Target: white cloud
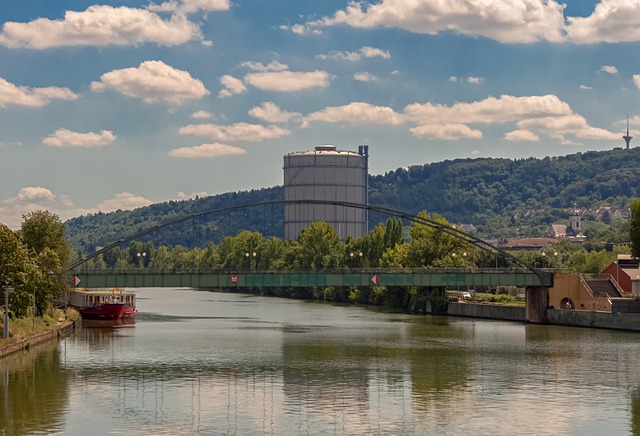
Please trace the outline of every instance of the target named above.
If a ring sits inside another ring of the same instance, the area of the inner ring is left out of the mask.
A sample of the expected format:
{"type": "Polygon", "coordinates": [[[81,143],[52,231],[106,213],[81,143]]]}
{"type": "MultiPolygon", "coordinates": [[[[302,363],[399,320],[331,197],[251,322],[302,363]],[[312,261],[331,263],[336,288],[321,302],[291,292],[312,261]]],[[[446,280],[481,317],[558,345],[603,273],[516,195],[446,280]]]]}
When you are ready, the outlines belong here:
{"type": "Polygon", "coordinates": [[[579,87],[580,90],[591,90],[592,88],[592,87],[582,84],[579,87]]]}
{"type": "Polygon", "coordinates": [[[507,141],[520,142],[536,142],[540,140],[539,136],[532,132],[528,130],[515,130],[505,134],[505,138],[507,141]]]}
{"type": "Polygon", "coordinates": [[[41,107],[49,103],[54,99],[58,99],[70,101],[78,99],[78,95],[67,88],[46,87],[42,88],[33,88],[21,86],[17,86],[0,77],[0,108],[4,108],[9,105],[15,105],[31,107],[41,107]]]}
{"type": "Polygon", "coordinates": [[[209,40],[203,40],[202,39],[201,44],[206,47],[210,47],[213,46],[213,41],[209,40]]]}
{"type": "Polygon", "coordinates": [[[326,71],[316,71],[310,72],[297,72],[287,71],[267,72],[253,73],[247,74],[244,78],[244,82],[262,90],[282,92],[292,92],[306,90],[316,88],[324,88],[329,85],[330,77],[326,71]]]}
{"type": "Polygon", "coordinates": [[[210,112],[202,110],[201,110],[191,114],[190,117],[194,119],[209,119],[213,118],[213,116],[210,112]]]}
{"type": "Polygon", "coordinates": [[[141,196],[126,192],[118,193],[114,198],[105,200],[100,203],[97,208],[97,211],[108,212],[119,210],[129,210],[150,205],[152,202],[141,196]]]}
{"type": "Polygon", "coordinates": [[[95,148],[110,144],[116,140],[116,136],[110,131],[103,130],[98,134],[93,132],[85,133],[78,133],[62,128],[57,130],[42,141],[42,143],[49,146],[65,148],[95,148]]]}
{"type": "Polygon", "coordinates": [[[55,47],[74,46],[136,45],[150,42],[166,46],[182,45],[192,39],[201,39],[199,27],[180,14],[173,15],[170,20],[164,20],[154,13],[147,10],[124,7],[114,7],[106,5],[94,5],[81,12],[66,11],[63,20],[51,20],[43,17],[27,23],[7,22],[3,25],[0,35],[0,44],[10,48],[46,49],[55,47]]]}
{"type": "Polygon", "coordinates": [[[618,72],[617,68],[615,66],[603,65],[600,70],[609,74],[617,74],[618,72]]]}
{"type": "MultiPolygon", "coordinates": [[[[412,121],[419,125],[410,131],[416,136],[425,136],[439,139],[474,138],[481,138],[481,132],[470,128],[466,124],[498,124],[516,122],[517,130],[527,130],[534,135],[545,134],[560,141],[564,144],[571,142],[565,135],[573,135],[578,138],[593,140],[611,140],[620,136],[606,130],[590,126],[583,117],[573,112],[569,105],[554,95],[517,97],[504,95],[499,98],[490,97],[484,100],[468,103],[456,103],[450,106],[429,103],[421,104],[415,103],[405,107],[405,115],[412,121]],[[454,119],[456,123],[450,124],[454,119]]],[[[527,138],[534,139],[530,134],[516,131],[509,133],[504,137],[508,140],[527,138]]]]}
{"type": "MultiPolygon", "coordinates": [[[[57,212],[56,206],[60,201],[53,192],[49,189],[41,187],[24,187],[18,192],[17,196],[5,199],[0,206],[0,215],[4,224],[13,229],[19,228],[22,222],[22,215],[45,209],[52,209],[57,212]]],[[[64,197],[63,202],[69,203],[64,197]]]]}
{"type": "Polygon", "coordinates": [[[49,201],[54,200],[55,196],[52,191],[46,188],[38,187],[27,187],[21,189],[15,199],[17,202],[34,201],[40,200],[49,201]]]}
{"type": "Polygon", "coordinates": [[[569,134],[575,135],[577,138],[593,140],[619,140],[619,135],[615,133],[602,129],[590,126],[584,118],[577,114],[574,113],[563,116],[556,116],[531,119],[524,119],[516,123],[517,127],[521,129],[541,132],[559,140],[564,144],[568,143],[565,136],[569,134]]]}
{"type": "Polygon", "coordinates": [[[344,51],[346,52],[333,51],[328,54],[324,55],[319,55],[315,56],[319,59],[324,60],[330,59],[337,60],[358,61],[364,58],[382,57],[384,59],[390,59],[390,54],[388,51],[377,48],[366,46],[364,46],[357,51],[353,52],[344,51]]]}
{"type": "Polygon", "coordinates": [[[363,124],[396,125],[402,124],[404,120],[403,116],[395,112],[392,108],[380,106],[376,106],[363,102],[353,102],[347,105],[332,107],[328,107],[320,111],[309,114],[305,119],[308,121],[315,121],[335,123],[344,122],[354,125],[363,124]]]}
{"type": "Polygon", "coordinates": [[[358,72],[354,74],[354,79],[358,81],[362,81],[366,82],[371,81],[376,81],[377,77],[374,75],[370,73],[366,72],[358,72]]]}
{"type": "Polygon", "coordinates": [[[183,0],[179,2],[172,0],[159,5],[151,4],[146,8],[149,10],[161,12],[176,12],[180,14],[190,14],[201,11],[226,11],[230,9],[231,5],[229,0],[183,0]]]}
{"type": "Polygon", "coordinates": [[[91,87],[94,92],[101,92],[107,90],[113,90],[130,97],[141,99],[147,103],[157,103],[162,101],[175,104],[181,104],[190,99],[198,99],[210,93],[200,80],[192,78],[188,72],[172,68],[161,61],[145,61],[137,68],[128,68],[111,71],[102,75],[99,82],[92,82],[91,87]]]}
{"type": "Polygon", "coordinates": [[[634,74],[633,77],[633,81],[636,87],[636,88],[640,89],[640,74],[634,74]]]}
{"type": "Polygon", "coordinates": [[[463,124],[448,124],[443,123],[439,124],[428,124],[415,127],[410,129],[410,132],[416,137],[444,140],[475,139],[479,139],[483,136],[481,131],[470,128],[463,124]]]}
{"type": "Polygon", "coordinates": [[[179,129],[179,133],[185,135],[195,135],[221,141],[243,141],[258,142],[269,139],[274,139],[290,135],[292,131],[275,126],[266,126],[244,123],[237,123],[230,125],[202,124],[188,125],[179,129]]]}
{"type": "Polygon", "coordinates": [[[284,111],[279,106],[272,102],[264,102],[258,107],[253,108],[248,112],[250,116],[257,118],[270,123],[285,123],[294,120],[299,120],[302,118],[301,113],[284,111]]]}
{"type": "MultiPolygon", "coordinates": [[[[307,35],[311,34],[314,35],[318,35],[322,34],[322,31],[316,28],[311,28],[311,26],[307,25],[296,24],[296,25],[291,26],[291,31],[296,34],[301,35],[307,35]]],[[[285,29],[286,31],[286,27],[285,25],[285,29]]]]}
{"type": "Polygon", "coordinates": [[[482,77],[475,77],[471,76],[467,78],[467,82],[471,84],[480,84],[484,82],[486,78],[482,77]]]}
{"type": "Polygon", "coordinates": [[[183,158],[213,158],[230,155],[239,155],[246,154],[246,150],[241,148],[219,143],[214,143],[210,144],[203,144],[198,146],[177,148],[168,152],[169,156],[183,158]]]}
{"type": "Polygon", "coordinates": [[[259,62],[248,61],[241,63],[241,66],[256,71],[264,72],[271,71],[281,71],[288,70],[288,65],[281,63],[277,61],[273,61],[269,64],[265,65],[259,62]]]}
{"type": "Polygon", "coordinates": [[[567,31],[570,41],[579,44],[614,43],[640,41],[640,28],[637,23],[640,22],[640,3],[636,0],[602,0],[596,5],[592,15],[585,17],[567,17],[567,31]]]}
{"type": "Polygon", "coordinates": [[[425,1],[383,0],[376,4],[361,2],[350,2],[346,9],[337,11],[333,17],[326,17],[302,26],[297,33],[308,33],[307,29],[344,24],[357,28],[396,27],[413,32],[434,35],[444,31],[452,31],[467,35],[482,36],[506,43],[532,43],[543,40],[555,42],[562,42],[564,35],[564,6],[553,0],[472,1],[425,1]]]}
{"type": "Polygon", "coordinates": [[[220,91],[217,98],[225,98],[230,97],[233,95],[245,93],[248,90],[241,80],[229,75],[224,75],[220,77],[220,82],[225,88],[220,91]]]}
{"type": "Polygon", "coordinates": [[[502,123],[540,116],[560,116],[572,113],[570,106],[554,95],[516,97],[508,95],[504,95],[499,98],[489,97],[483,100],[470,103],[456,103],[450,106],[428,103],[422,104],[416,103],[406,106],[404,111],[410,119],[421,124],[428,123],[447,123],[453,120],[462,123],[502,123]]]}
{"type": "Polygon", "coordinates": [[[456,82],[458,81],[458,77],[453,75],[449,77],[448,81],[451,82],[456,82]]]}

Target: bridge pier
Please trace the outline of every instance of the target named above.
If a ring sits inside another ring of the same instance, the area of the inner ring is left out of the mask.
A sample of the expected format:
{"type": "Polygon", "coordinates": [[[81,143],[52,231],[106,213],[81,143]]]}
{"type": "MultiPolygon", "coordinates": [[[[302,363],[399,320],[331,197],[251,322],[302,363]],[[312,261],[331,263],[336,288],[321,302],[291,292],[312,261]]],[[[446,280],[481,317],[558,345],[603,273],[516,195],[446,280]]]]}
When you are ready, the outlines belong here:
{"type": "Polygon", "coordinates": [[[528,286],[526,289],[526,321],[531,323],[544,324],[548,324],[547,310],[549,303],[549,288],[541,286],[528,286]]]}

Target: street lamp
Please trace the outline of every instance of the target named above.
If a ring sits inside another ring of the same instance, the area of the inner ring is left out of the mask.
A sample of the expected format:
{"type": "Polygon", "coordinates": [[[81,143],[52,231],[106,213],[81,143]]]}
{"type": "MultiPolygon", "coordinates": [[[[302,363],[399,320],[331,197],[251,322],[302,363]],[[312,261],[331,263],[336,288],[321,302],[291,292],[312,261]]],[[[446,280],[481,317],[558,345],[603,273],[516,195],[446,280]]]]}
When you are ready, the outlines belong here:
{"type": "Polygon", "coordinates": [[[257,253],[255,252],[251,252],[253,253],[246,252],[245,255],[247,259],[247,268],[250,268],[251,266],[251,262],[250,257],[253,257],[255,260],[255,258],[257,255],[257,253]]]}
{"type": "Polygon", "coordinates": [[[146,252],[141,252],[143,253],[138,252],[137,254],[138,260],[138,264],[139,268],[140,266],[144,267],[144,261],[146,254],[146,252]]]}
{"type": "Polygon", "coordinates": [[[354,253],[355,252],[350,252],[351,266],[352,269],[353,267],[354,258],[357,256],[361,258],[362,258],[363,254],[362,252],[354,253]]]}

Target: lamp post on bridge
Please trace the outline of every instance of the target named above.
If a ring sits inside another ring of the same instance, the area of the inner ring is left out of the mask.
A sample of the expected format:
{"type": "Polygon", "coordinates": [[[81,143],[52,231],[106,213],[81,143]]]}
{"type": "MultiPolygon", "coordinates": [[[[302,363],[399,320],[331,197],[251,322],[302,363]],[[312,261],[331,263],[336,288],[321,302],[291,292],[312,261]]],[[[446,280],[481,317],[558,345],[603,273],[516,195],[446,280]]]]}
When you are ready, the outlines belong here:
{"type": "Polygon", "coordinates": [[[247,252],[246,251],[245,256],[247,260],[247,268],[250,269],[251,269],[251,259],[249,258],[253,257],[253,259],[255,259],[257,255],[257,254],[255,251],[251,253],[247,252]]]}
{"type": "Polygon", "coordinates": [[[141,252],[143,253],[138,252],[137,254],[138,262],[138,267],[144,267],[144,263],[146,255],[146,252],[141,252]]]}
{"type": "Polygon", "coordinates": [[[354,253],[355,252],[350,252],[349,257],[350,255],[351,265],[351,269],[353,269],[354,258],[358,258],[356,257],[362,258],[363,254],[362,252],[354,253]]]}

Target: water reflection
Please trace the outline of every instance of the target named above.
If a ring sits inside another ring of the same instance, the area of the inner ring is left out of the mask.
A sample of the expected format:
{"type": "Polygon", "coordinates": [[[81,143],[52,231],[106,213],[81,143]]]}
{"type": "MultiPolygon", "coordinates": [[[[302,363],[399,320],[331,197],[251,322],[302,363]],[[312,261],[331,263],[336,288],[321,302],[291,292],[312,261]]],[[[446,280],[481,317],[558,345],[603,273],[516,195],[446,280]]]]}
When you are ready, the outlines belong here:
{"type": "MultiPolygon", "coordinates": [[[[135,435],[233,434],[494,434],[583,435],[640,433],[640,373],[634,369],[640,355],[637,336],[612,332],[457,318],[414,316],[266,298],[154,290],[143,301],[146,307],[131,325],[86,325],[59,346],[58,362],[47,363],[53,370],[26,372],[23,379],[3,391],[24,403],[20,411],[38,410],[13,426],[11,409],[2,416],[9,434],[57,433],[72,436],[86,434],[87,422],[104,433],[135,435]],[[47,414],[48,428],[35,416],[44,406],[31,407],[33,391],[63,392],[63,403],[47,414]]],[[[32,355],[33,367],[45,365],[32,355]]],[[[5,408],[14,403],[12,398],[0,404],[5,408]]]]}
{"type": "Polygon", "coordinates": [[[19,352],[6,356],[0,360],[0,372],[2,379],[0,398],[0,428],[3,435],[13,435],[17,436],[38,433],[53,433],[62,429],[64,410],[68,407],[69,395],[68,374],[63,368],[57,342],[52,341],[32,347],[28,350],[19,352]]]}

